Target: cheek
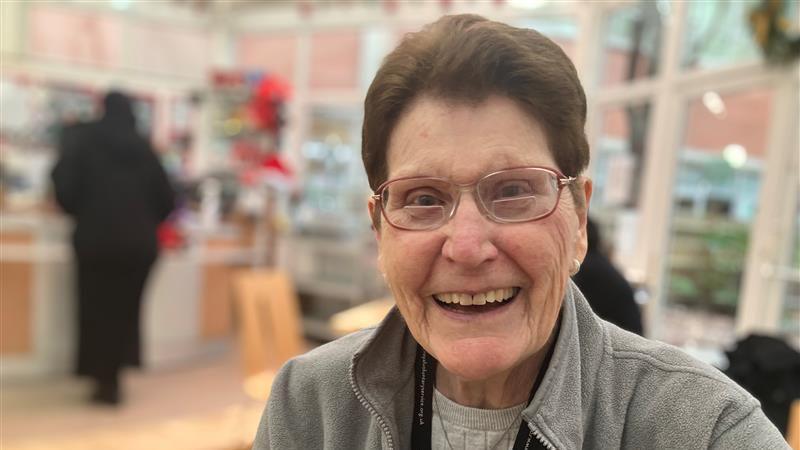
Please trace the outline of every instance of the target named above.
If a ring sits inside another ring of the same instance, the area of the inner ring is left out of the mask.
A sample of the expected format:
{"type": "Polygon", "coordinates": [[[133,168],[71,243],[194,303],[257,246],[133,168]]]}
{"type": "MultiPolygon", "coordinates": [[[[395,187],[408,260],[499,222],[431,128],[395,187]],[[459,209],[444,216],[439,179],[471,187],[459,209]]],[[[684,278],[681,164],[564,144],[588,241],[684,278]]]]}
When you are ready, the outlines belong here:
{"type": "Polygon", "coordinates": [[[398,236],[390,232],[384,234],[381,238],[379,246],[381,263],[387,283],[397,306],[414,336],[422,342],[428,341],[428,302],[424,301],[421,290],[430,275],[441,248],[441,242],[426,236],[422,233],[409,233],[398,236]]]}
{"type": "Polygon", "coordinates": [[[573,240],[569,225],[563,218],[554,215],[544,221],[525,225],[514,233],[504,236],[501,246],[505,249],[505,253],[527,274],[535,281],[541,282],[542,277],[551,278],[567,271],[573,254],[572,245],[573,240]]]}
{"type": "Polygon", "coordinates": [[[441,249],[441,245],[435,237],[426,235],[422,233],[408,233],[396,234],[391,230],[387,230],[380,239],[379,248],[381,266],[391,287],[395,294],[402,293],[404,297],[417,293],[419,288],[424,284],[441,249]]]}

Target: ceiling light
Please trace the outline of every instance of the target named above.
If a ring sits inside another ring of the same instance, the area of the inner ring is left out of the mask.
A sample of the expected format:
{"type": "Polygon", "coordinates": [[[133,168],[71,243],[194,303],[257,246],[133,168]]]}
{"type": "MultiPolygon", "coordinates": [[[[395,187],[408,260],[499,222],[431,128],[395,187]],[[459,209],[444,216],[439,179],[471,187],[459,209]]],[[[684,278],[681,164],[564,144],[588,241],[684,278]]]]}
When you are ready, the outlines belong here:
{"type": "Polygon", "coordinates": [[[737,169],[743,167],[746,162],[748,157],[746,148],[739,144],[734,143],[726,146],[723,150],[723,158],[732,168],[737,169]]]}
{"type": "Polygon", "coordinates": [[[704,105],[711,113],[720,118],[724,118],[726,114],[726,108],[725,104],[723,100],[717,92],[713,91],[707,91],[704,95],[703,93],[702,101],[704,105]]]}

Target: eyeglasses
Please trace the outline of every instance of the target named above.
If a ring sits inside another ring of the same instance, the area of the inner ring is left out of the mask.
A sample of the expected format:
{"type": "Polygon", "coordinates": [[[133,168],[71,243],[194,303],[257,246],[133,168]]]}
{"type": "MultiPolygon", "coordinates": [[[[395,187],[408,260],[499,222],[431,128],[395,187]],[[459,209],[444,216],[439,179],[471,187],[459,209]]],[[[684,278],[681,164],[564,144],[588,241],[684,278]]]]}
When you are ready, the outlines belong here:
{"type": "Polygon", "coordinates": [[[539,220],[547,217],[555,211],[563,188],[575,181],[577,177],[568,177],[554,169],[542,167],[521,167],[502,170],[491,173],[470,184],[456,184],[445,178],[431,177],[405,177],[387,181],[380,186],[372,197],[376,202],[387,222],[395,228],[412,231],[431,230],[440,227],[453,217],[458,206],[463,191],[472,193],[481,212],[493,221],[501,223],[515,223],[539,220]]]}

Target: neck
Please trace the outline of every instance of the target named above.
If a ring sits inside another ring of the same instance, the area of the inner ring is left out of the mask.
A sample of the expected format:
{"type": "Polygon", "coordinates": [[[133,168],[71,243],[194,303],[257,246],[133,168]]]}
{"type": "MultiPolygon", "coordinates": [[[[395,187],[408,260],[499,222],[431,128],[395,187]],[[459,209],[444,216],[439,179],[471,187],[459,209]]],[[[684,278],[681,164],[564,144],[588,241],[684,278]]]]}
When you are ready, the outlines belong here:
{"type": "Polygon", "coordinates": [[[514,367],[484,380],[466,380],[451,372],[441,365],[437,368],[436,379],[436,387],[444,396],[461,405],[475,408],[488,409],[503,409],[523,403],[527,403],[531,390],[540,370],[546,370],[546,367],[542,367],[544,359],[551,345],[555,345],[552,336],[541,350],[514,367]]]}

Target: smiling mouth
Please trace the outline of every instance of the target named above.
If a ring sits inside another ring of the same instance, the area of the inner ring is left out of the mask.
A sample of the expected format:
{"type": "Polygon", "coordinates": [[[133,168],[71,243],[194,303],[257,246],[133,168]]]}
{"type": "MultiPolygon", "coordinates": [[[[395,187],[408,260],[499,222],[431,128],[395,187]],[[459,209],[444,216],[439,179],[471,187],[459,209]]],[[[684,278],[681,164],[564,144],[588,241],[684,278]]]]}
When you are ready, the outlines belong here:
{"type": "Polygon", "coordinates": [[[467,293],[452,292],[436,294],[433,297],[438,305],[445,309],[465,313],[480,313],[498,309],[506,306],[511,303],[517,296],[520,291],[520,287],[510,287],[486,291],[472,295],[467,293]]]}

